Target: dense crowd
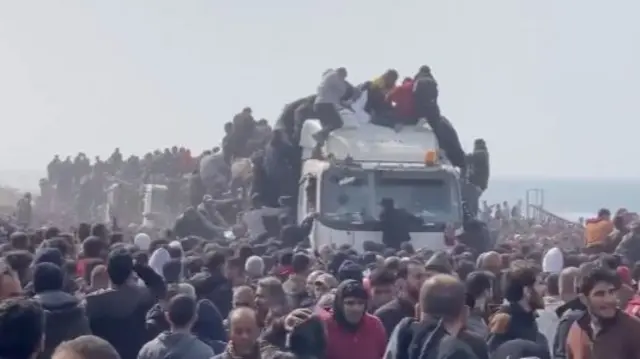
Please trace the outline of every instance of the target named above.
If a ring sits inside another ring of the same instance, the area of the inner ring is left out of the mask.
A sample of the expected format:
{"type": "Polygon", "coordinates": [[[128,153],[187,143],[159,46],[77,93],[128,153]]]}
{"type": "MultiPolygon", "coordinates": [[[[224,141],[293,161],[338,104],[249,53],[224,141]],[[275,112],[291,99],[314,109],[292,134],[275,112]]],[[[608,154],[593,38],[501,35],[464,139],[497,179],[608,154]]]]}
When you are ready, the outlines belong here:
{"type": "MultiPolygon", "coordinates": [[[[640,332],[640,297],[635,293],[640,274],[637,229],[625,220],[625,211],[610,219],[605,209],[591,223],[612,225],[612,234],[602,241],[618,241],[614,254],[603,252],[589,254],[588,248],[563,249],[551,223],[537,224],[518,217],[499,227],[509,235],[494,250],[477,255],[460,243],[447,252],[414,249],[410,243],[403,243],[400,250],[370,250],[358,254],[346,245],[340,248],[323,247],[315,251],[283,244],[275,251],[245,239],[246,233],[237,232],[239,239],[228,241],[209,241],[196,237],[177,238],[169,232],[153,241],[145,232],[130,238],[101,224],[81,224],[74,234],[52,227],[29,233],[14,230],[2,246],[0,293],[0,357],[14,359],[39,358],[218,358],[495,358],[606,358],[638,358],[640,347],[636,339],[640,332]]],[[[282,227],[275,242],[287,242],[291,236],[304,235],[297,226],[282,227]]],[[[592,237],[587,227],[585,241],[592,237]]]]}
{"type": "MultiPolygon", "coordinates": [[[[327,125],[317,142],[337,128],[334,105],[361,92],[369,93],[368,111],[381,126],[394,126],[413,121],[420,110],[443,139],[456,133],[448,121],[440,122],[436,83],[428,68],[421,68],[416,76],[395,87],[398,74],[393,70],[361,87],[345,84],[346,69],[329,70],[313,99],[305,98],[287,106],[274,131],[264,120],[256,121],[247,107],[226,124],[222,145],[195,157],[187,149],[175,148],[125,159],[118,149],[107,161],[89,161],[85,155],[52,162],[35,208],[43,209],[45,221],[37,221],[31,207],[33,200],[28,194],[18,203],[16,216],[0,223],[0,359],[254,359],[285,358],[316,359],[446,359],[603,358],[640,359],[640,297],[637,286],[640,275],[640,232],[636,219],[623,209],[613,215],[605,208],[582,225],[559,220],[552,215],[524,218],[522,204],[479,205],[466,197],[464,232],[451,238],[445,251],[414,247],[407,229],[397,224],[395,233],[382,226],[382,242],[366,241],[361,252],[348,245],[312,245],[309,236],[316,214],[297,221],[290,177],[300,165],[290,158],[301,123],[312,109],[327,125]],[[104,203],[116,206],[105,189],[122,186],[136,193],[147,185],[175,185],[178,190],[163,203],[178,215],[168,226],[160,226],[153,210],[143,214],[145,222],[113,215],[108,222],[93,214],[104,203]],[[492,239],[490,251],[473,246],[486,231],[492,239]],[[406,102],[417,93],[431,98],[426,104],[406,102]],[[403,106],[389,108],[389,97],[403,106]],[[54,216],[60,212],[72,214],[66,218],[54,216]]],[[[488,162],[485,141],[477,141],[473,154],[459,154],[456,134],[454,141],[446,141],[453,163],[477,190],[476,199],[487,188],[488,166],[474,168],[475,158],[488,162]]]]}

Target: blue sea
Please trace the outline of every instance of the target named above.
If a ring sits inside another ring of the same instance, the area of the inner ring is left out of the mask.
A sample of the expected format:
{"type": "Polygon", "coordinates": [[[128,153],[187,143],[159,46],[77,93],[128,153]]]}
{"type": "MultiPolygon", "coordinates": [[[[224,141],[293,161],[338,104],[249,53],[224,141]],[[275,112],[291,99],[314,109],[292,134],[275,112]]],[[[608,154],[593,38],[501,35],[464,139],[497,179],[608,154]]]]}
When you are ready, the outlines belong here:
{"type": "Polygon", "coordinates": [[[491,204],[507,200],[513,206],[519,199],[526,205],[526,195],[529,191],[531,204],[540,204],[539,198],[535,198],[537,192],[543,194],[544,200],[543,207],[548,210],[564,218],[571,220],[576,220],[581,217],[587,218],[595,215],[600,208],[608,208],[613,212],[620,208],[625,208],[631,211],[640,211],[640,180],[590,179],[529,179],[525,178],[519,179],[496,178],[490,180],[489,188],[481,198],[491,204]]]}

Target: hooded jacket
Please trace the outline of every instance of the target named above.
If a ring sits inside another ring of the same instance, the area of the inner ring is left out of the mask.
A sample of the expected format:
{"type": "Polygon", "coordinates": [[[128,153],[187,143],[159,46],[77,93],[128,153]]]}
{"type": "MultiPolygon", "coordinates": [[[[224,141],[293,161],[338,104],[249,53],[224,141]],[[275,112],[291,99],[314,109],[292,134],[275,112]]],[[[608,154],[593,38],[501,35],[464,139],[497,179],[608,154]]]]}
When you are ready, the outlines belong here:
{"type": "Polygon", "coordinates": [[[148,266],[136,264],[133,269],[146,285],[126,284],[114,289],[92,293],[86,297],[86,310],[92,333],[108,341],[113,346],[123,359],[135,359],[141,347],[149,338],[146,331],[146,314],[158,298],[162,297],[166,291],[164,280],[148,266]]]}
{"type": "Polygon", "coordinates": [[[189,283],[194,287],[198,299],[207,299],[213,303],[222,317],[227,318],[232,306],[232,298],[233,296],[232,285],[230,281],[220,273],[213,273],[207,270],[205,270],[196,274],[190,278],[189,283]]]}
{"type": "Polygon", "coordinates": [[[136,359],[209,359],[214,356],[213,350],[206,344],[201,341],[195,336],[191,334],[165,331],[160,334],[154,339],[143,346],[136,359]]]}
{"type": "Polygon", "coordinates": [[[45,291],[34,296],[34,300],[40,303],[45,313],[46,326],[45,329],[45,345],[43,350],[38,357],[40,359],[49,359],[57,346],[64,341],[71,340],[79,336],[91,334],[88,320],[85,313],[85,309],[77,298],[63,291],[45,291]]]}
{"type": "Polygon", "coordinates": [[[336,70],[330,70],[323,75],[322,80],[318,88],[315,100],[315,104],[332,104],[335,106],[339,106],[343,97],[346,93],[348,88],[347,82],[340,75],[336,70]]]}
{"type": "Polygon", "coordinates": [[[344,314],[344,299],[350,297],[367,298],[367,294],[361,282],[353,280],[347,280],[338,285],[332,312],[321,311],[320,316],[325,325],[327,334],[327,341],[326,359],[362,359],[383,358],[385,350],[386,336],[384,327],[378,318],[365,312],[360,322],[354,325],[347,321],[344,314]]]}

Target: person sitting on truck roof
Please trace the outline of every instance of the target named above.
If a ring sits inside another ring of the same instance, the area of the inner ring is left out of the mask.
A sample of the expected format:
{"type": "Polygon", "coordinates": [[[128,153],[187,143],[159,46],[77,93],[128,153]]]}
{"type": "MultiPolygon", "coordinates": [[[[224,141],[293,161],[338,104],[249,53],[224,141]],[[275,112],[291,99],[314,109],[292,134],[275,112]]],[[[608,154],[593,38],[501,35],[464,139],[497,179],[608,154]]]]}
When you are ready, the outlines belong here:
{"type": "Polygon", "coordinates": [[[387,95],[387,99],[393,106],[395,119],[400,123],[407,124],[416,124],[416,117],[415,104],[413,94],[414,80],[410,78],[405,78],[400,86],[398,86],[391,90],[387,95]]]}
{"type": "Polygon", "coordinates": [[[318,147],[322,145],[331,131],[342,127],[343,122],[338,110],[342,105],[342,100],[347,92],[349,86],[346,80],[347,74],[347,70],[343,67],[333,70],[328,70],[323,74],[321,83],[318,87],[314,105],[314,111],[322,125],[322,130],[315,134],[314,137],[318,143],[318,147]]]}
{"type": "Polygon", "coordinates": [[[372,81],[368,81],[362,84],[358,88],[362,91],[367,91],[367,100],[364,110],[371,115],[384,115],[389,113],[392,109],[391,103],[387,100],[386,95],[393,89],[398,78],[398,74],[396,70],[390,69],[383,74],[372,81]]]}

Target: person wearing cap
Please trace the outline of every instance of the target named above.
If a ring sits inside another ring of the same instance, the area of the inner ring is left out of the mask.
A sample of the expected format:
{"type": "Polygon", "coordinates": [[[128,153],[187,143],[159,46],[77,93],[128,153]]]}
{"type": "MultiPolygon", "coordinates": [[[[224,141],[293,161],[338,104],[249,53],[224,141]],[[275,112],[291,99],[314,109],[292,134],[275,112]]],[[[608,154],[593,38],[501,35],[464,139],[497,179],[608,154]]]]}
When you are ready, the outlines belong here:
{"type": "Polygon", "coordinates": [[[323,296],[328,293],[330,293],[332,289],[337,288],[338,282],[335,277],[330,274],[326,273],[322,273],[314,280],[313,285],[313,293],[314,297],[318,300],[323,296]]]}

